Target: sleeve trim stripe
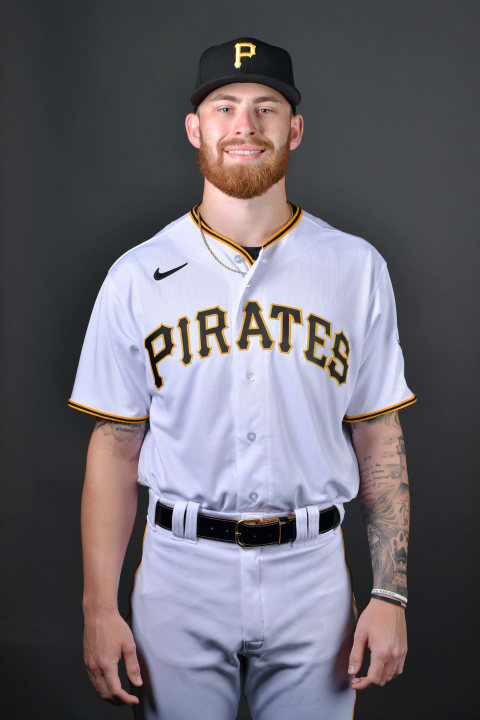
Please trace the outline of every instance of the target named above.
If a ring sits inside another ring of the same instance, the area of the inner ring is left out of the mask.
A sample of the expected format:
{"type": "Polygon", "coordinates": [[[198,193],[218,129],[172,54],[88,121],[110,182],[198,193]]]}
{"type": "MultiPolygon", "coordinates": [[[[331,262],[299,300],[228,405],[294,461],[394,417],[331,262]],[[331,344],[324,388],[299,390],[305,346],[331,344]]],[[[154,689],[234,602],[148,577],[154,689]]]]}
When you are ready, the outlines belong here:
{"type": "Polygon", "coordinates": [[[345,415],[343,419],[344,422],[355,422],[375,417],[388,412],[406,407],[418,401],[418,397],[414,394],[402,402],[387,407],[373,412],[360,415],[353,416],[349,416],[345,415]]]}
{"type": "Polygon", "coordinates": [[[135,423],[139,423],[144,421],[148,419],[149,415],[143,417],[135,418],[131,418],[104,412],[78,403],[70,399],[67,401],[67,405],[72,408],[86,413],[92,415],[97,416],[103,419],[110,420],[120,420],[126,422],[135,423]]]}

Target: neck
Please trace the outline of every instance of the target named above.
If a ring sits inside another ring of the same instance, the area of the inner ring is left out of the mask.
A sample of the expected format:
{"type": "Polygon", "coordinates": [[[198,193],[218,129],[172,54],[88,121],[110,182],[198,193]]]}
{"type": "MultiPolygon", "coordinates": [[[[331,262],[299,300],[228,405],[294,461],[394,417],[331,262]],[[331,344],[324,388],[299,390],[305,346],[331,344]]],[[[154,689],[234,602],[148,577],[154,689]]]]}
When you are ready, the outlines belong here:
{"type": "Polygon", "coordinates": [[[238,199],[225,194],[205,179],[203,198],[199,208],[202,219],[217,232],[227,237],[242,246],[260,246],[288,221],[290,217],[290,207],[287,202],[285,188],[285,177],[262,195],[249,199],[238,199]]]}

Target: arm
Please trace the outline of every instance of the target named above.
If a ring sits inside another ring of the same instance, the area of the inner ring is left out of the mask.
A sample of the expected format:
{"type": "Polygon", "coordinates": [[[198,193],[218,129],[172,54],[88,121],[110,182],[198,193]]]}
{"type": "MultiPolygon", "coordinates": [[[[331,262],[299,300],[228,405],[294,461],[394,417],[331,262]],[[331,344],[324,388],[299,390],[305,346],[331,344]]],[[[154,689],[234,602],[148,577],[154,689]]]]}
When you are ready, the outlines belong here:
{"type": "Polygon", "coordinates": [[[138,699],[122,690],[118,674],[118,662],[123,653],[128,676],[131,681],[141,685],[140,675],[133,637],[130,628],[118,611],[117,597],[119,581],[124,558],[136,515],[138,492],[138,459],[147,423],[125,423],[97,420],[89,443],[81,507],[81,524],[84,578],[83,607],[85,624],[84,641],[84,659],[91,682],[101,697],[115,704],[138,704],[138,699]]]}
{"type": "MultiPolygon", "coordinates": [[[[395,592],[407,597],[407,576],[406,572],[410,514],[410,500],[404,440],[397,412],[390,412],[369,420],[353,423],[351,427],[352,443],[358,460],[360,476],[359,498],[366,527],[372,562],[373,586],[395,592]]],[[[382,685],[402,672],[407,650],[406,625],[404,608],[373,597],[358,621],[351,659],[355,672],[359,670],[367,642],[372,654],[371,664],[366,678],[354,678],[351,685],[356,689],[362,689],[373,684],[382,685]]]]}
{"type": "Polygon", "coordinates": [[[373,578],[374,587],[390,590],[407,597],[407,576],[406,572],[410,511],[410,500],[404,439],[397,412],[383,414],[374,419],[352,424],[352,440],[359,464],[360,478],[359,498],[366,527],[372,562],[373,578]]]}

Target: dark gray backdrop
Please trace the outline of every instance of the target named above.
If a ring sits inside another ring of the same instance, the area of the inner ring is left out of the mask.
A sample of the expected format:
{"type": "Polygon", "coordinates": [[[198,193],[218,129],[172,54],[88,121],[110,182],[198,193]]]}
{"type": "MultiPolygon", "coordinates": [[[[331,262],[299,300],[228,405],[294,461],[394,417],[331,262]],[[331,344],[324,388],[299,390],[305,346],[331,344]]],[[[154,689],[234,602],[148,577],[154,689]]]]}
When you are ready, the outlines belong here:
{"type": "MultiPolygon", "coordinates": [[[[131,717],[131,709],[113,707],[96,696],[82,662],[82,576],[79,511],[87,444],[95,420],[67,408],[81,346],[95,296],[110,265],[121,253],[145,240],[201,200],[202,179],[183,127],[199,55],[206,47],[246,33],[287,48],[293,57],[296,82],[304,97],[298,108],[305,118],[304,140],[292,154],[287,179],[288,198],[331,224],[368,239],[387,259],[396,295],[400,336],[406,361],[406,379],[420,402],[400,412],[406,443],[412,502],[409,560],[408,654],[404,674],[387,686],[357,693],[356,719],[472,718],[478,707],[475,681],[478,579],[475,548],[478,484],[475,438],[478,349],[477,295],[478,253],[479,4],[475,2],[388,0],[237,2],[180,3],[116,0],[1,2],[3,164],[1,169],[2,291],[2,402],[4,409],[1,522],[2,559],[1,578],[2,717],[42,720],[131,717]]],[[[371,579],[370,553],[357,500],[348,505],[344,528],[348,560],[360,609],[368,602],[371,579]]],[[[133,572],[139,561],[147,495],[142,487],[137,520],[122,575],[119,601],[125,617],[133,572]]],[[[243,702],[238,717],[249,717],[243,702]]]]}

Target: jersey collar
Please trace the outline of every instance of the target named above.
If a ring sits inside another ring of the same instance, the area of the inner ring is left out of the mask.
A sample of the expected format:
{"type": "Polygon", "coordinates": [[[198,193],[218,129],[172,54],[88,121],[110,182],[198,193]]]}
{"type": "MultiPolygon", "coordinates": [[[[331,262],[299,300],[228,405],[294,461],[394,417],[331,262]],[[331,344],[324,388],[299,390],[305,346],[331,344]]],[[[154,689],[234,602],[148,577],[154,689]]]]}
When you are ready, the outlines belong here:
{"type": "MultiPolygon", "coordinates": [[[[201,224],[205,233],[221,242],[231,248],[234,249],[244,257],[249,266],[253,265],[254,261],[247,248],[240,245],[227,237],[220,234],[215,231],[202,219],[201,224]]],[[[263,248],[266,248],[279,240],[286,235],[289,231],[293,229],[300,219],[303,211],[298,205],[291,203],[293,210],[293,217],[272,236],[263,243],[263,248]]],[[[190,216],[192,220],[199,229],[200,223],[198,215],[198,203],[190,211],[190,216]]]]}

